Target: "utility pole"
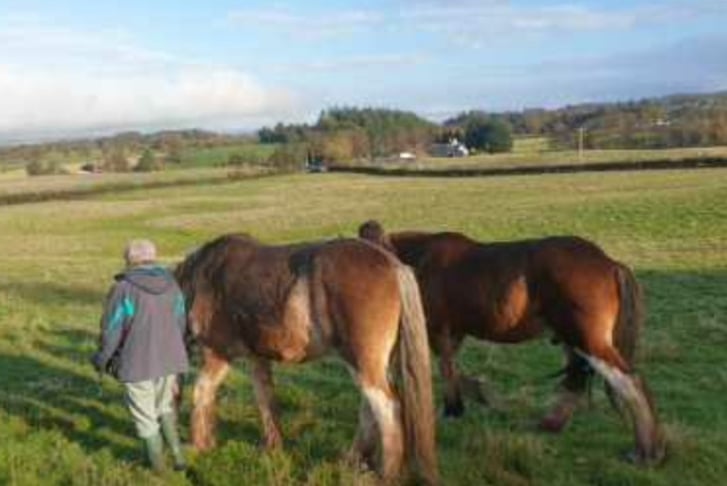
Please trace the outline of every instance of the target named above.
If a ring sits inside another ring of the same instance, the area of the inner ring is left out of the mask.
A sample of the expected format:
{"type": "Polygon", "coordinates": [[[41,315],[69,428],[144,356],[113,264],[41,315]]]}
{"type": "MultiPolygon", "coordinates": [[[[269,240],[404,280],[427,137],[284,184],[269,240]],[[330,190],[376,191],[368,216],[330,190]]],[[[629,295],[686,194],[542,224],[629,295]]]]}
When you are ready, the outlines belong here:
{"type": "Polygon", "coordinates": [[[582,126],[578,128],[578,158],[579,162],[583,162],[583,154],[584,134],[585,128],[582,126]]]}

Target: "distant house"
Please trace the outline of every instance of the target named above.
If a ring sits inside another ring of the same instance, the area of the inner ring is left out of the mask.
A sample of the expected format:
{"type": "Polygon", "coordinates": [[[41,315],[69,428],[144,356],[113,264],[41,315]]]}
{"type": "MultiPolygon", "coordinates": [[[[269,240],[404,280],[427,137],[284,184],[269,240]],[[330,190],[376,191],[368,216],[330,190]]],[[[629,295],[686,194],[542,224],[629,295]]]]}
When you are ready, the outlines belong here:
{"type": "Polygon", "coordinates": [[[466,157],[469,155],[469,151],[465,145],[460,142],[455,138],[454,138],[445,143],[441,143],[433,144],[430,146],[428,151],[431,156],[438,157],[466,157]]]}
{"type": "Polygon", "coordinates": [[[398,154],[398,159],[404,161],[409,161],[414,160],[416,159],[416,155],[414,153],[410,152],[402,152],[398,154]]]}
{"type": "Polygon", "coordinates": [[[327,166],[323,160],[319,157],[314,157],[312,153],[308,151],[306,159],[305,170],[310,173],[318,173],[327,172],[328,170],[327,166]]]}
{"type": "Polygon", "coordinates": [[[100,163],[96,162],[83,162],[78,170],[79,174],[96,174],[102,172],[100,163]]]}

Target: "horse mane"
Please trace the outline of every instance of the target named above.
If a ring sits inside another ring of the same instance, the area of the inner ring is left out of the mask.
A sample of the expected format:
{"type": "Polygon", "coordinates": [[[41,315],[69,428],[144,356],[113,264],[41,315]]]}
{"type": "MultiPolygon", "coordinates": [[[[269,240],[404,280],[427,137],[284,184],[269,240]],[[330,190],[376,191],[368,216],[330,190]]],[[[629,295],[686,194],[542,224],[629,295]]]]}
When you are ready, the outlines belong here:
{"type": "Polygon", "coordinates": [[[223,235],[204,244],[188,255],[177,267],[174,273],[177,280],[183,290],[204,276],[206,281],[210,281],[210,277],[219,268],[226,253],[226,249],[231,243],[236,242],[247,244],[259,244],[253,237],[246,233],[232,233],[223,235]]]}

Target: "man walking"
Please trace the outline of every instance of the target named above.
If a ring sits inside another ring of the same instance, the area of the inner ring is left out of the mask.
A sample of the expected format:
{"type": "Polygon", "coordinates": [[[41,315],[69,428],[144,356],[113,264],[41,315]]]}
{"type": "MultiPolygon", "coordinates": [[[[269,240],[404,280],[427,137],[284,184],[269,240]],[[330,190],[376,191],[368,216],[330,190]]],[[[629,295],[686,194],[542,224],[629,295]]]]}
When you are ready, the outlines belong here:
{"type": "Polygon", "coordinates": [[[97,371],[110,373],[124,384],[126,404],[133,418],[138,436],[142,439],[150,465],[157,473],[164,468],[162,434],[172,451],[175,470],[184,470],[186,466],[177,429],[173,397],[177,375],[188,371],[188,359],[184,343],[186,315],[183,295],[170,272],[156,264],[156,247],[149,240],[133,240],[128,245],[124,254],[127,270],[115,276],[116,282],[109,292],[101,323],[100,349],[91,359],[97,371]]]}

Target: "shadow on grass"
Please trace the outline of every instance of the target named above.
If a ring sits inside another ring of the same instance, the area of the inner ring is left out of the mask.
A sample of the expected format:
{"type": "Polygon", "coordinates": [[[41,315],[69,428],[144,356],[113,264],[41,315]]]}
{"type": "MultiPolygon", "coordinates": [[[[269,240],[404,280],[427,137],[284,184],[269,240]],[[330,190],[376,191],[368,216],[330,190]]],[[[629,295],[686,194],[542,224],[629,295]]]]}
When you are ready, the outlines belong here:
{"type": "Polygon", "coordinates": [[[64,285],[63,283],[51,282],[36,282],[32,281],[24,282],[13,281],[12,283],[0,283],[0,293],[11,296],[15,296],[40,306],[52,303],[95,305],[100,305],[103,301],[104,297],[103,293],[95,289],[85,287],[64,285]]]}
{"type": "Polygon", "coordinates": [[[123,396],[120,388],[100,387],[98,382],[53,364],[41,357],[7,354],[0,354],[0,367],[3,385],[0,395],[0,406],[6,413],[22,420],[32,428],[58,430],[69,440],[77,443],[90,452],[107,446],[113,455],[126,459],[138,459],[137,449],[115,439],[121,436],[133,436],[133,427],[130,419],[116,414],[107,407],[111,404],[123,404],[123,396]]]}

